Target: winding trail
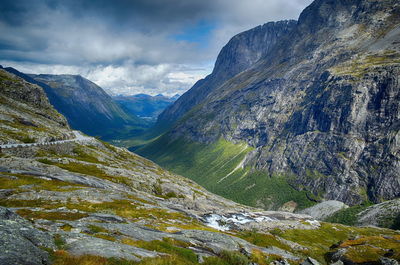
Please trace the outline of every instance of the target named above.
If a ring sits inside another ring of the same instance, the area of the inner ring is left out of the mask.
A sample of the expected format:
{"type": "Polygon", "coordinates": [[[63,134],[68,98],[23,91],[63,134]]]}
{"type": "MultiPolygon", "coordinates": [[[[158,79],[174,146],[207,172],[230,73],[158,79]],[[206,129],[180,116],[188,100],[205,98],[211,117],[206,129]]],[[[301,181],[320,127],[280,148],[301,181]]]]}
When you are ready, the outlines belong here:
{"type": "Polygon", "coordinates": [[[42,146],[49,145],[53,145],[66,143],[71,142],[86,142],[93,141],[93,137],[84,136],[80,131],[76,131],[74,130],[73,132],[75,136],[75,138],[66,140],[59,140],[50,142],[36,143],[24,143],[6,144],[0,145],[1,150],[2,149],[6,149],[24,147],[42,146]]]}

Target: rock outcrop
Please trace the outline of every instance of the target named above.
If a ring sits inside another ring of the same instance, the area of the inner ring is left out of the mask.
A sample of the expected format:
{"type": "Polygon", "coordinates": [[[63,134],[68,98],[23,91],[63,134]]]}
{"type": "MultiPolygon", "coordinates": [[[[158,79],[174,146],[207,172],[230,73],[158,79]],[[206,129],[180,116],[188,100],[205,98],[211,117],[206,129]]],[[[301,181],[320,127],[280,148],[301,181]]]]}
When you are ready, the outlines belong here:
{"type": "Polygon", "coordinates": [[[364,226],[370,225],[374,226],[383,227],[400,230],[400,199],[394,199],[377,204],[369,207],[363,211],[357,214],[357,224],[364,226]]]}
{"type": "Polygon", "coordinates": [[[330,216],[331,216],[336,212],[349,207],[343,203],[339,201],[329,200],[331,201],[325,201],[317,204],[309,208],[302,210],[301,213],[309,215],[313,217],[318,220],[324,220],[330,216]]]}
{"type": "Polygon", "coordinates": [[[35,265],[50,264],[49,253],[43,250],[42,248],[55,249],[53,237],[49,234],[34,228],[31,223],[4,207],[0,207],[0,244],[1,248],[0,257],[0,264],[24,264],[35,265]]]}
{"type": "Polygon", "coordinates": [[[48,141],[60,140],[72,138],[73,134],[70,130],[66,119],[55,110],[49,102],[42,88],[26,81],[2,69],[0,69],[0,126],[0,144],[15,143],[38,143],[48,141]]]}

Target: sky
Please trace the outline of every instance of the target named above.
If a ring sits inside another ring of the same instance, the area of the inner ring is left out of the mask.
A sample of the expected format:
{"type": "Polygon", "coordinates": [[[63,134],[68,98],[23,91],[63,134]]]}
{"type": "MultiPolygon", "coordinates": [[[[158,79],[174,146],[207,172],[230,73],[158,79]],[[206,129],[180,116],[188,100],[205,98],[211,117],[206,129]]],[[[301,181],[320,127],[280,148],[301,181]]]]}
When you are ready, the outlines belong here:
{"type": "Polygon", "coordinates": [[[24,73],[69,74],[79,74],[104,88],[111,95],[129,95],[144,93],[152,95],[161,94],[171,96],[184,93],[198,80],[211,73],[218,53],[225,44],[236,34],[267,22],[288,19],[297,19],[301,11],[313,1],[310,0],[130,0],[0,0],[0,64],[6,67],[11,66],[24,73]]]}

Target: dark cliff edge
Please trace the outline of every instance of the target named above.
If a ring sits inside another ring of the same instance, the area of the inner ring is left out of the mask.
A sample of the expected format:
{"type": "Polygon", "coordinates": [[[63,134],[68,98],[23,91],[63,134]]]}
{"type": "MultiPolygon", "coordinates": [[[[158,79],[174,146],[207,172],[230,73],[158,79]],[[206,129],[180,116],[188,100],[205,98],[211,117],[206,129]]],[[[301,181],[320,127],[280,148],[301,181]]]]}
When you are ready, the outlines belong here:
{"type": "Polygon", "coordinates": [[[270,22],[241,33],[233,37],[222,49],[218,56],[212,73],[205,78],[199,81],[188,91],[181,96],[176,102],[161,113],[158,119],[158,124],[171,124],[180,118],[190,110],[194,106],[199,103],[204,99],[216,88],[237,74],[247,69],[262,57],[266,55],[282,35],[286,34],[295,27],[297,21],[291,20],[286,21],[270,22]]]}

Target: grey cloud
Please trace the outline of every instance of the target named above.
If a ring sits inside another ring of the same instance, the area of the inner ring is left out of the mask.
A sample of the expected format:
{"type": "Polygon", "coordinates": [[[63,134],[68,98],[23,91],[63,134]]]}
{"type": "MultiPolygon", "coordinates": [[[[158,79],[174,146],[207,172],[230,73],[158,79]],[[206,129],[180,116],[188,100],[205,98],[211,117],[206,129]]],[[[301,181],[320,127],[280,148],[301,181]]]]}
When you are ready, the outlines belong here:
{"type": "Polygon", "coordinates": [[[188,65],[192,68],[205,64],[211,65],[223,45],[235,34],[268,21],[289,18],[297,18],[300,12],[312,0],[167,0],[67,0],[2,0],[0,7],[0,59],[26,67],[31,72],[53,69],[60,71],[71,69],[77,73],[94,78],[106,88],[112,90],[140,91],[144,89],[166,91],[179,91],[189,88],[195,77],[202,77],[206,72],[190,73],[178,68],[188,65]],[[206,38],[205,43],[197,43],[175,39],[174,36],[183,32],[190,32],[200,21],[206,21],[215,26],[206,38]],[[122,71],[112,78],[99,74],[108,67],[122,71]],[[170,78],[175,75],[181,78],[170,78]]]}

